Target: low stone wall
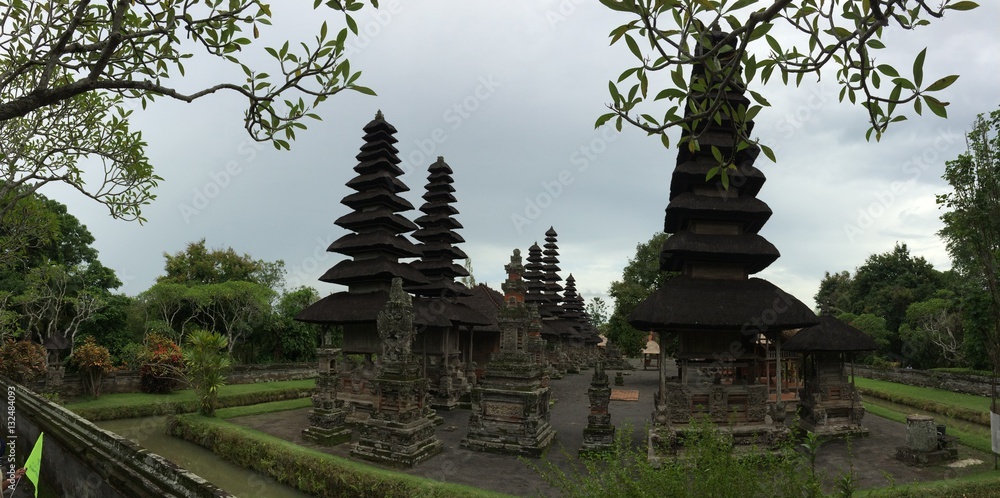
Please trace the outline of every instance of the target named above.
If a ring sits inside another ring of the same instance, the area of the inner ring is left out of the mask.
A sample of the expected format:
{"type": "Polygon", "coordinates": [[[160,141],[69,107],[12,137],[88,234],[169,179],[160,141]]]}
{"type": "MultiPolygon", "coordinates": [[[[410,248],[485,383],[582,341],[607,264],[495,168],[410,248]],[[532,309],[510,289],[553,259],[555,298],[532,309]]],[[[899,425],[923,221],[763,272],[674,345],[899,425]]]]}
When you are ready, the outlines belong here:
{"type": "Polygon", "coordinates": [[[989,376],[966,374],[959,374],[933,371],[896,368],[874,368],[855,365],[854,370],[855,375],[862,377],[908,385],[934,388],[956,392],[985,396],[991,396],[991,380],[989,376]]]}
{"type": "MultiPolygon", "coordinates": [[[[119,436],[101,429],[84,419],[19,385],[0,377],[0,384],[3,388],[5,401],[4,411],[8,430],[13,430],[16,465],[22,466],[40,433],[45,433],[40,470],[43,495],[83,498],[123,498],[139,496],[204,498],[233,496],[220,488],[119,436]]],[[[12,439],[9,433],[4,435],[9,443],[12,439]]],[[[18,485],[28,487],[26,481],[18,485]]]]}
{"type": "MultiPolygon", "coordinates": [[[[313,362],[303,363],[262,364],[238,365],[233,366],[227,378],[227,384],[249,384],[253,383],[308,379],[317,377],[317,364],[313,362]]],[[[134,370],[111,372],[105,376],[102,385],[102,394],[138,392],[140,384],[139,372],[134,370]]],[[[79,395],[83,392],[83,386],[81,378],[74,374],[67,374],[64,378],[61,387],[56,390],[64,397],[71,397],[79,395]]],[[[43,380],[29,386],[36,391],[45,392],[50,391],[43,380]]]]}

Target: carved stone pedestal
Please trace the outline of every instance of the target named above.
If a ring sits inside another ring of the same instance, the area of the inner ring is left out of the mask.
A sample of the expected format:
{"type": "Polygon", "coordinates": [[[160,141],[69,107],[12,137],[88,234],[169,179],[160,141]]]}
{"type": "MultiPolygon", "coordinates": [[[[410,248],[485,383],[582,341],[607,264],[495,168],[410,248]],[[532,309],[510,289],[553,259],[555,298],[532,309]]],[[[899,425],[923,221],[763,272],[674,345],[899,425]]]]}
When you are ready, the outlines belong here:
{"type": "Polygon", "coordinates": [[[509,277],[503,285],[505,306],[496,315],[501,334],[500,351],[494,353],[486,367],[484,377],[472,391],[472,410],[467,437],[461,442],[462,446],[473,450],[540,457],[551,444],[556,433],[549,423],[549,408],[550,392],[543,371],[544,366],[536,360],[544,347],[540,334],[541,325],[537,307],[524,304],[525,283],[520,279],[523,271],[519,251],[515,251],[510,264],[505,267],[509,277]]]}
{"type": "Polygon", "coordinates": [[[411,297],[403,291],[400,278],[393,278],[388,304],[378,315],[378,328],[382,349],[378,374],[373,382],[376,398],[371,417],[359,424],[360,440],[352,447],[351,455],[392,466],[413,467],[440,452],[443,444],[435,437],[434,411],[427,406],[427,381],[421,375],[420,365],[411,352],[414,331],[411,297]]]}
{"type": "Polygon", "coordinates": [[[343,409],[343,402],[337,399],[338,370],[336,361],[341,350],[329,347],[330,341],[329,333],[324,333],[323,347],[317,349],[318,367],[318,377],[316,383],[316,390],[312,397],[313,409],[309,416],[310,426],[303,431],[303,438],[324,445],[335,445],[351,440],[351,431],[346,425],[346,413],[343,409]]]}
{"type": "Polygon", "coordinates": [[[588,394],[590,402],[590,413],[588,417],[588,424],[584,431],[584,440],[580,452],[581,456],[609,450],[614,445],[615,426],[611,424],[611,416],[608,410],[611,393],[608,377],[605,372],[603,362],[597,361],[588,394]]]}

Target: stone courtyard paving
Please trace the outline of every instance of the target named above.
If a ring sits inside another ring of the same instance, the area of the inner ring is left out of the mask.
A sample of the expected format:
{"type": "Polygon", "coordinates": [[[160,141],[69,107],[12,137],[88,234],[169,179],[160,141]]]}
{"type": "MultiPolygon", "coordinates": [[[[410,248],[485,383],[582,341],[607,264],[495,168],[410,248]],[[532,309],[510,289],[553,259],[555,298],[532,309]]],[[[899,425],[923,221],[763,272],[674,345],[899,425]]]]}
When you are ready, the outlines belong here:
{"type": "MultiPolygon", "coordinates": [[[[438,480],[468,485],[518,496],[560,496],[528,463],[515,457],[476,452],[461,448],[460,442],[465,435],[469,414],[469,410],[438,411],[445,423],[438,427],[437,435],[444,445],[442,453],[413,469],[406,469],[401,472],[438,480]]],[[[955,477],[985,470],[987,464],[977,464],[954,468],[944,467],[915,468],[894,460],[895,448],[906,443],[906,429],[904,425],[868,414],[862,423],[871,430],[871,437],[851,441],[850,447],[845,441],[832,441],[823,444],[817,459],[817,469],[826,474],[828,483],[847,472],[852,460],[855,481],[860,488],[867,488],[955,477]]],[[[566,470],[582,444],[589,406],[587,392],[593,369],[579,374],[568,374],[562,379],[551,381],[553,404],[551,422],[558,433],[554,444],[543,459],[566,470]]],[[[653,394],[657,387],[657,371],[637,369],[626,373],[624,386],[611,385],[613,389],[639,390],[638,401],[612,401],[609,407],[613,422],[619,429],[628,424],[636,429],[633,433],[634,444],[643,444],[642,429],[650,418],[653,394]]],[[[309,408],[291,411],[235,418],[230,421],[312,448],[350,459],[350,444],[327,448],[304,440],[300,432],[308,426],[309,408]]],[[[973,459],[992,463],[991,457],[960,445],[959,460],[973,459]]],[[[531,462],[543,466],[543,461],[531,462]]]]}

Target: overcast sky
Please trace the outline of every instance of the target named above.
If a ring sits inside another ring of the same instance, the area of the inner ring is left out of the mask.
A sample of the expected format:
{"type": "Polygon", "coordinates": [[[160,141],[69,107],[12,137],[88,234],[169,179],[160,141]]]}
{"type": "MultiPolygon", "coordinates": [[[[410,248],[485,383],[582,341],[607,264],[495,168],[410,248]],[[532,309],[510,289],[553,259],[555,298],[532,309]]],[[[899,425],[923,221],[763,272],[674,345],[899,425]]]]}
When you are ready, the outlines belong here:
{"type": "MultiPolygon", "coordinates": [[[[135,127],[142,130],[162,182],[155,202],[144,210],[146,225],[112,220],[102,207],[64,188],[49,188],[42,192],[67,204],[95,236],[102,263],[116,270],[128,295],[144,291],[163,271],[164,255],[204,237],[210,247],[231,247],[259,259],[286,261],[289,285],[312,284],[324,295],[342,289],[316,279],[344,256],[324,252],[328,244],[345,233],[332,222],[349,210],[339,202],[348,192],[365,124],[380,110],[397,129],[408,199],[419,208],[429,164],[442,155],[454,171],[458,216],[477,280],[498,288],[511,250],[542,242],[549,225],[559,233],[561,277],[573,274],[584,298],[604,297],[638,244],[662,229],[670,176],[677,155],[635,129],[592,128],[608,99],[607,84],[633,62],[625,46],[608,47],[608,32],[626,20],[596,3],[581,0],[488,2],[463,0],[382,1],[382,10],[359,15],[362,37],[352,41],[352,67],[364,70],[361,82],[379,92],[377,98],[346,92],[327,101],[318,111],[324,121],[308,123],[289,153],[251,142],[242,127],[242,102],[233,96],[215,95],[188,105],[164,100],[136,113],[135,127]]],[[[889,251],[898,240],[942,270],[951,267],[943,244],[936,234],[941,225],[934,196],[944,192],[943,163],[965,150],[964,135],[976,114],[997,109],[1000,5],[990,1],[974,12],[954,12],[920,31],[889,34],[883,62],[894,62],[904,74],[917,53],[927,45],[926,80],[957,73],[963,76],[939,97],[951,103],[948,121],[929,114],[894,125],[880,143],[865,142],[866,114],[862,108],[839,103],[832,71],[821,83],[808,82],[797,88],[776,84],[755,88],[774,105],[757,115],[755,133],[778,153],[777,165],[761,157],[757,165],[769,178],[759,195],[775,212],[761,232],[783,255],[761,275],[810,305],[825,271],[854,270],[871,254],[889,251]]],[[[284,5],[275,9],[276,23],[263,38],[298,37],[316,27],[318,17],[307,9],[295,12],[284,5]]],[[[194,61],[185,64],[189,77],[176,85],[190,91],[218,78],[218,66],[201,66],[194,61]]]]}

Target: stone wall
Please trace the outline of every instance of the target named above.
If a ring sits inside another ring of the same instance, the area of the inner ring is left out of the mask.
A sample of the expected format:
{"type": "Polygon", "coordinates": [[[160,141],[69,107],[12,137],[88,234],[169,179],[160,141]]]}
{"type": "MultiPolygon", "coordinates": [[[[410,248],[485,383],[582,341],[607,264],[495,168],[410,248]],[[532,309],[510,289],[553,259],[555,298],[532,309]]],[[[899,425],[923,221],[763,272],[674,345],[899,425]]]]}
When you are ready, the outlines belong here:
{"type": "MultiPolygon", "coordinates": [[[[317,374],[317,366],[315,362],[301,363],[262,364],[238,365],[233,366],[227,379],[227,384],[244,384],[315,378],[317,374]]],[[[102,384],[102,394],[138,392],[140,383],[139,378],[139,372],[134,370],[112,372],[106,375],[102,384]]],[[[81,378],[75,374],[68,374],[64,377],[62,387],[57,390],[63,397],[72,397],[81,394],[83,390],[81,378]]],[[[43,380],[29,386],[39,392],[49,391],[43,380]]]]}
{"type": "Polygon", "coordinates": [[[934,388],[956,392],[985,396],[991,396],[991,380],[989,376],[951,373],[923,370],[896,368],[874,368],[855,365],[854,370],[855,375],[862,377],[909,385],[934,388]]]}
{"type": "MultiPolygon", "coordinates": [[[[4,437],[9,441],[14,441],[16,465],[22,466],[40,433],[44,432],[40,477],[42,484],[41,494],[48,496],[71,496],[77,498],[123,498],[141,496],[203,498],[232,496],[220,488],[119,436],[96,427],[91,423],[29,390],[0,376],[0,381],[4,394],[4,414],[7,421],[4,437]],[[15,439],[8,433],[12,428],[15,439]]],[[[28,487],[27,481],[18,485],[28,487]]]]}

